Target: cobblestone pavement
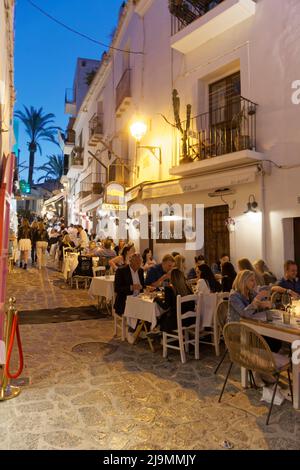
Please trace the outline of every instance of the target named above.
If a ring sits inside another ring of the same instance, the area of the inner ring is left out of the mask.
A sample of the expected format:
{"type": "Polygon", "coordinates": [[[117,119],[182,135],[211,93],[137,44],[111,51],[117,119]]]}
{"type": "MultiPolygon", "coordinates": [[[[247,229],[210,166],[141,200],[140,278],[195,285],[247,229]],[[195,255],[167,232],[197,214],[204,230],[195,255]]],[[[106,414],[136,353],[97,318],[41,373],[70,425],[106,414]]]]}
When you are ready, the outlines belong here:
{"type": "MultiPolygon", "coordinates": [[[[217,361],[210,346],[201,347],[199,362],[190,358],[183,366],[177,354],[172,352],[168,360],[162,358],[161,345],[157,343],[155,353],[151,353],[144,340],[133,346],[113,336],[113,325],[110,318],[96,320],[77,321],[66,323],[21,326],[25,360],[25,368],[22,376],[29,379],[29,384],[22,387],[22,394],[13,400],[0,403],[0,430],[1,436],[0,449],[176,449],[222,449],[222,441],[229,440],[238,449],[300,449],[300,413],[293,410],[289,402],[274,407],[270,426],[265,426],[267,406],[260,402],[261,392],[253,390],[243,391],[240,386],[238,368],[234,373],[221,404],[218,404],[218,395],[222,386],[227,362],[222,368],[218,376],[212,374],[217,361]]],[[[62,306],[78,306],[91,304],[86,291],[62,289],[61,274],[49,269],[44,271],[31,270],[10,275],[8,293],[16,295],[19,308],[24,310],[62,306]]]]}

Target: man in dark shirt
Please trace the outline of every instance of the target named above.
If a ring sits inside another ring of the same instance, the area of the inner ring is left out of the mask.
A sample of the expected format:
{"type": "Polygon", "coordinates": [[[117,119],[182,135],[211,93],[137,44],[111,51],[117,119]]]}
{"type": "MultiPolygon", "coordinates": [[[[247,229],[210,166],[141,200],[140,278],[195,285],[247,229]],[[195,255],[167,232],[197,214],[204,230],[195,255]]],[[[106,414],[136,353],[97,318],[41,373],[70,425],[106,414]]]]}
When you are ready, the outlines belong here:
{"type": "Polygon", "coordinates": [[[278,281],[276,285],[272,287],[272,292],[276,292],[283,293],[287,292],[292,297],[298,299],[300,296],[300,281],[297,277],[297,273],[298,269],[296,262],[292,260],[287,260],[284,265],[284,277],[278,281]]]}
{"type": "Polygon", "coordinates": [[[175,264],[174,258],[168,254],[163,257],[161,265],[160,263],[152,267],[148,270],[147,275],[145,282],[146,286],[151,286],[155,288],[160,287],[164,282],[169,283],[171,270],[172,270],[175,264]]]}

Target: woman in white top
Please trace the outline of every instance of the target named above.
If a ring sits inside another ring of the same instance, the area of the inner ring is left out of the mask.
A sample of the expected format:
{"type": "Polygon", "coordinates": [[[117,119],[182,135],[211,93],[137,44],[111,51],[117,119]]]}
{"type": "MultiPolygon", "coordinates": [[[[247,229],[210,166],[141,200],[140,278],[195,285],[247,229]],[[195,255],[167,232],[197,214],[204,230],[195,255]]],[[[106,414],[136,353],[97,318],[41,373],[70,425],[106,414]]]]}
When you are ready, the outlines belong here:
{"type": "Polygon", "coordinates": [[[197,267],[196,268],[196,272],[199,277],[196,287],[196,293],[201,293],[206,294],[220,292],[222,288],[220,283],[216,280],[214,275],[212,271],[208,265],[207,264],[203,264],[197,267]]]}

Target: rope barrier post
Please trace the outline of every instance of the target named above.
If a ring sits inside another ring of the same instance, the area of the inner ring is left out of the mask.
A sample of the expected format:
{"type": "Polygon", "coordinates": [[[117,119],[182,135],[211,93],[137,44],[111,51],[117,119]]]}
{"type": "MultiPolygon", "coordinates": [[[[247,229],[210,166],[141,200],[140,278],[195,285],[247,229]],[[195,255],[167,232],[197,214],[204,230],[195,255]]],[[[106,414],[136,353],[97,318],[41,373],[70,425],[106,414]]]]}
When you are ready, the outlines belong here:
{"type": "Polygon", "coordinates": [[[17,326],[17,317],[18,313],[16,307],[16,299],[13,297],[9,299],[9,305],[8,309],[6,313],[5,330],[4,338],[5,344],[6,358],[6,363],[1,366],[0,375],[0,401],[3,401],[11,399],[19,395],[21,391],[20,387],[10,385],[10,378],[7,372],[9,364],[10,356],[14,338],[17,326]]]}

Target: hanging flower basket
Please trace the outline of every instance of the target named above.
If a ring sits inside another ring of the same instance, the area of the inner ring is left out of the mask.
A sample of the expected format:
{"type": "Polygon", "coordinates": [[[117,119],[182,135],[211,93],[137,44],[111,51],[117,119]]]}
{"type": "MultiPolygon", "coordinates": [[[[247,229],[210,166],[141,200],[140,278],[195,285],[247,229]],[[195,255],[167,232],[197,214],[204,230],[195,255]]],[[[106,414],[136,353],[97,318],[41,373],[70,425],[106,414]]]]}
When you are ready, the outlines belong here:
{"type": "Polygon", "coordinates": [[[235,221],[234,219],[229,217],[225,220],[225,224],[229,232],[234,232],[235,230],[235,221]]]}

